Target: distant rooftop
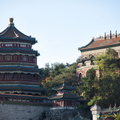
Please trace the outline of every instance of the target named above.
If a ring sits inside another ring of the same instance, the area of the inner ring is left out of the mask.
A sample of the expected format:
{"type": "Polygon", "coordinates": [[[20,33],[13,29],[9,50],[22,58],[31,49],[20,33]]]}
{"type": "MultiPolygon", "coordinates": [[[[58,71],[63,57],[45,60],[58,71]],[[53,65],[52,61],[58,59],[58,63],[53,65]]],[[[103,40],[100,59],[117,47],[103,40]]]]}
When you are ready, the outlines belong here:
{"type": "Polygon", "coordinates": [[[106,35],[106,32],[104,36],[105,37],[101,36],[97,38],[93,38],[92,41],[85,46],[78,48],[80,51],[86,51],[95,49],[99,49],[104,47],[108,47],[119,46],[120,44],[120,34],[117,34],[117,30],[115,34],[112,34],[110,30],[110,35],[106,35]]]}

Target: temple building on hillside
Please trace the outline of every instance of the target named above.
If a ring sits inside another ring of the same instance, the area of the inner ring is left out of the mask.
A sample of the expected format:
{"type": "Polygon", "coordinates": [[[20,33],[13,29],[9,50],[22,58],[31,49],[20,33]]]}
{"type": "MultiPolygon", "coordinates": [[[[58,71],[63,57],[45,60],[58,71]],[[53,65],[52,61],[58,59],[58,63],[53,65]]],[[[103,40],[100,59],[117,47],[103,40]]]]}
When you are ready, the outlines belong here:
{"type": "Polygon", "coordinates": [[[117,53],[118,51],[119,58],[120,56],[120,34],[117,34],[117,30],[115,34],[112,34],[110,30],[110,35],[106,35],[106,32],[104,36],[105,37],[101,37],[101,36],[98,38],[92,39],[92,41],[88,44],[85,46],[84,46],[77,49],[81,51],[81,58],[77,61],[78,63],[77,73],[79,77],[79,78],[84,77],[86,76],[86,72],[90,69],[92,68],[96,69],[96,72],[99,78],[99,72],[98,68],[99,69],[97,64],[96,63],[93,59],[99,55],[102,54],[104,54],[107,48],[109,48],[114,49],[117,53]]]}
{"type": "Polygon", "coordinates": [[[58,86],[53,88],[53,90],[57,91],[57,94],[53,95],[47,98],[51,100],[52,100],[53,106],[51,109],[53,110],[60,109],[75,109],[78,104],[79,106],[80,102],[83,102],[84,104],[84,99],[83,101],[81,96],[77,96],[77,95],[71,93],[71,91],[75,90],[75,87],[69,86],[64,83],[62,84],[58,86]]]}
{"type": "Polygon", "coordinates": [[[39,103],[45,101],[46,101],[46,97],[44,96],[45,90],[40,83],[41,81],[40,70],[37,65],[37,56],[39,56],[39,53],[36,51],[32,49],[32,45],[33,45],[37,42],[35,38],[26,35],[21,32],[15,27],[13,22],[13,18],[10,18],[9,22],[9,26],[3,31],[0,34],[0,101],[3,102],[5,101],[10,102],[30,102],[39,103]]]}

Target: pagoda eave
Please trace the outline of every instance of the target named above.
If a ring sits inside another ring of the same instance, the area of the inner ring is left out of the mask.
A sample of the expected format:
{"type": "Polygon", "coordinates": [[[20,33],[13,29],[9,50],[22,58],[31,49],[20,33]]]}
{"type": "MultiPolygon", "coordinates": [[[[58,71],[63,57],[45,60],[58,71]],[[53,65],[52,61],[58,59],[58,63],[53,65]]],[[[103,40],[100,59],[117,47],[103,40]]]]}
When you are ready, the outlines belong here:
{"type": "Polygon", "coordinates": [[[29,43],[33,45],[34,44],[38,42],[34,39],[36,38],[31,39],[23,38],[1,38],[0,36],[0,42],[23,42],[21,43],[25,42],[23,43],[29,43]]]}
{"type": "Polygon", "coordinates": [[[20,91],[27,91],[40,92],[41,92],[46,90],[42,87],[38,85],[37,86],[35,85],[18,85],[20,84],[16,85],[15,84],[13,85],[6,84],[4,85],[0,85],[0,91],[9,91],[7,90],[11,91],[15,91],[13,90],[20,91]]]}
{"type": "Polygon", "coordinates": [[[49,99],[58,101],[57,100],[59,101],[60,100],[74,100],[72,101],[76,100],[75,101],[79,98],[47,98],[49,99]]]}
{"type": "Polygon", "coordinates": [[[119,44],[115,44],[111,45],[98,47],[90,48],[80,48],[78,49],[82,52],[86,51],[95,50],[107,48],[113,47],[120,46],[120,42],[119,44]]]}
{"type": "Polygon", "coordinates": [[[82,97],[76,96],[71,97],[73,96],[70,97],[60,96],[52,95],[54,96],[48,97],[48,99],[57,100],[63,99],[64,100],[71,100],[69,99],[73,100],[71,99],[75,100],[80,98],[82,97]]]}
{"type": "Polygon", "coordinates": [[[40,81],[28,81],[30,80],[26,81],[22,81],[12,80],[2,80],[4,81],[0,81],[0,84],[7,84],[5,85],[10,84],[23,84],[36,85],[40,85],[40,81]]]}
{"type": "Polygon", "coordinates": [[[44,96],[39,96],[27,95],[15,94],[0,94],[0,96],[11,96],[18,97],[22,97],[35,98],[39,98],[46,99],[48,97],[44,96]]]}
{"type": "Polygon", "coordinates": [[[31,50],[23,48],[0,48],[0,53],[3,53],[4,50],[4,54],[7,53],[23,53],[26,54],[24,53],[31,54],[35,54],[37,56],[41,55],[38,53],[38,51],[31,50]]]}
{"type": "Polygon", "coordinates": [[[17,73],[24,73],[22,72],[27,73],[31,73],[29,72],[35,73],[39,73],[39,70],[26,70],[28,69],[24,70],[26,69],[13,68],[12,69],[8,68],[2,69],[4,68],[0,68],[0,72],[3,73],[5,72],[12,73],[12,71],[13,71],[17,73]]]}
{"type": "Polygon", "coordinates": [[[13,87],[9,88],[6,87],[6,88],[1,87],[0,91],[20,91],[18,92],[22,91],[20,92],[24,91],[35,92],[42,92],[46,90],[42,89],[38,89],[40,90],[32,89],[27,89],[23,88],[25,89],[19,88],[15,89],[17,88],[11,88],[13,87]]]}
{"type": "Polygon", "coordinates": [[[65,85],[67,84],[63,84],[61,85],[60,85],[56,87],[55,87],[52,89],[57,91],[60,90],[75,90],[76,88],[71,86],[65,85]]]}

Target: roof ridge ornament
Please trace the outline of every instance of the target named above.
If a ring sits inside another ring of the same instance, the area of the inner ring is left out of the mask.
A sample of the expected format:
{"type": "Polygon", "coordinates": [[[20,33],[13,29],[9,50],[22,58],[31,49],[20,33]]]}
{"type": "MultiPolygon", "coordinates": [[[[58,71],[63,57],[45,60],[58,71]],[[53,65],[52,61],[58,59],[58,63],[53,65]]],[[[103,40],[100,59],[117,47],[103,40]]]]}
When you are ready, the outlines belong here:
{"type": "Polygon", "coordinates": [[[13,20],[15,19],[11,18],[9,20],[10,23],[9,24],[10,26],[14,26],[13,20]]]}
{"type": "Polygon", "coordinates": [[[112,33],[110,29],[110,39],[112,39],[112,33]]]}

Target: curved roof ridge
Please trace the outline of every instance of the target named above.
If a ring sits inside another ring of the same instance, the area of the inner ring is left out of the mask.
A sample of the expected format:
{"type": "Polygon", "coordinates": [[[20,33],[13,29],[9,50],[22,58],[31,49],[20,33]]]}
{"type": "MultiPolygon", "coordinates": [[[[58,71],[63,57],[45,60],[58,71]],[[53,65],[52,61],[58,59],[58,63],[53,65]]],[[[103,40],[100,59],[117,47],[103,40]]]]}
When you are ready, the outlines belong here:
{"type": "Polygon", "coordinates": [[[0,33],[0,40],[14,40],[15,42],[15,38],[19,38],[19,40],[26,41],[26,42],[30,42],[31,44],[35,44],[37,42],[35,38],[27,35],[18,30],[14,25],[13,20],[13,18],[11,18],[10,21],[10,23],[8,27],[0,33]]]}
{"type": "Polygon", "coordinates": [[[8,26],[5,30],[0,33],[0,36],[3,37],[9,37],[11,34],[12,36],[11,37],[14,37],[12,38],[16,37],[25,38],[34,39],[36,39],[31,37],[27,35],[26,35],[20,31],[14,26],[8,26]]]}
{"type": "Polygon", "coordinates": [[[87,47],[95,41],[93,38],[87,45],[83,46],[78,48],[78,50],[80,50],[87,47]]]}
{"type": "Polygon", "coordinates": [[[13,28],[16,29],[14,30],[15,34],[17,34],[18,37],[20,37],[20,34],[30,39],[36,39],[31,37],[31,36],[26,35],[17,29],[15,26],[11,28],[13,28]],[[19,34],[19,33],[21,33],[19,34]]]}
{"type": "Polygon", "coordinates": [[[53,90],[72,90],[77,89],[75,87],[67,85],[67,84],[64,83],[58,86],[53,88],[53,90]]]}
{"type": "Polygon", "coordinates": [[[99,49],[105,47],[110,47],[120,45],[120,37],[116,37],[118,38],[106,39],[94,41],[92,43],[87,46],[80,48],[78,49],[82,51],[92,49],[96,49],[94,48],[99,49]]]}
{"type": "Polygon", "coordinates": [[[6,34],[4,33],[8,31],[10,26],[9,25],[6,29],[1,32],[0,31],[0,36],[6,34]]]}
{"type": "Polygon", "coordinates": [[[18,37],[20,36],[15,32],[15,29],[14,31],[15,27],[13,28],[14,27],[11,27],[13,31],[13,32],[17,38],[18,37]]]}

